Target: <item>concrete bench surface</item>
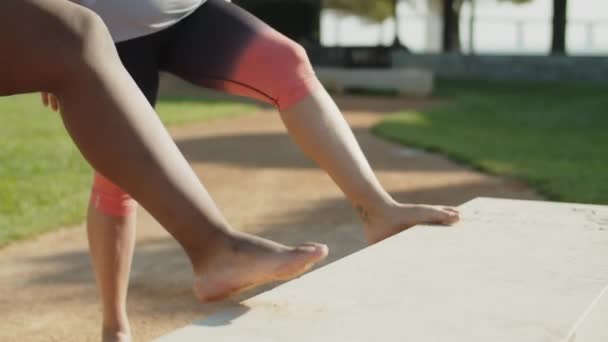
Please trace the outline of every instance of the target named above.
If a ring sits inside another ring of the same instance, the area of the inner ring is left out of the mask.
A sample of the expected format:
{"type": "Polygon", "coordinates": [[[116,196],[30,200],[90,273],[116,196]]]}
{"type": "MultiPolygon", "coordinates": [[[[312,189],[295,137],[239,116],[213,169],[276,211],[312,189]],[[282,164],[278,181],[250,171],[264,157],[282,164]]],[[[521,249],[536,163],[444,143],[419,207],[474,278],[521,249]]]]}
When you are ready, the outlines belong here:
{"type": "Polygon", "coordinates": [[[163,337],[157,341],[274,341],[340,341],[357,342],[422,341],[547,342],[551,341],[608,342],[608,206],[478,198],[461,206],[463,220],[453,227],[417,226],[393,237],[197,322],[163,337]]]}

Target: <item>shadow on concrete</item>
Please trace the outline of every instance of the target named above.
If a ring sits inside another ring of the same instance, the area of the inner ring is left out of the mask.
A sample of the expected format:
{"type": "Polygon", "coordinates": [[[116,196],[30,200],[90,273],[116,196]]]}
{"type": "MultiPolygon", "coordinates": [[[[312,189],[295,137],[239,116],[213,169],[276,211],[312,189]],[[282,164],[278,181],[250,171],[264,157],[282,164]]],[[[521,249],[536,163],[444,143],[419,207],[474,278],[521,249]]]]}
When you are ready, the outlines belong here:
{"type": "MultiPolygon", "coordinates": [[[[179,313],[184,317],[202,318],[194,324],[213,326],[229,324],[231,320],[247,312],[247,308],[238,303],[258,294],[273,289],[277,284],[266,285],[227,301],[217,303],[199,304],[192,293],[192,272],[186,256],[175,241],[167,235],[165,238],[145,238],[137,243],[129,292],[129,303],[138,303],[129,313],[133,322],[140,321],[145,322],[151,315],[169,320],[179,313]],[[219,315],[212,316],[221,311],[226,311],[219,315]]],[[[362,229],[362,225],[348,202],[342,196],[318,201],[304,209],[296,209],[283,215],[279,221],[273,222],[262,228],[261,236],[288,244],[293,244],[308,241],[319,241],[328,245],[330,249],[330,256],[320,267],[340,259],[366,247],[366,243],[362,229]]],[[[58,253],[36,258],[29,258],[23,261],[36,264],[40,271],[36,277],[30,279],[25,285],[43,294],[45,284],[80,284],[87,289],[77,295],[84,297],[84,302],[94,306],[99,304],[99,300],[93,287],[94,279],[90,266],[88,252],[83,246],[83,249],[67,253],[58,253]]],[[[498,190],[494,179],[480,182],[443,186],[421,190],[396,192],[392,194],[396,199],[417,203],[442,204],[460,204],[478,196],[526,198],[527,194],[517,190],[498,190]]],[[[70,298],[55,297],[52,305],[59,305],[63,302],[70,303],[70,298]]]]}
{"type": "MultiPolygon", "coordinates": [[[[294,210],[283,215],[281,219],[261,228],[261,236],[288,244],[294,244],[306,241],[318,241],[330,245],[330,254],[325,263],[331,263],[365,247],[366,243],[362,230],[363,226],[348,201],[341,197],[317,201],[314,205],[302,210],[294,210]]],[[[167,235],[167,238],[149,238],[139,242],[136,249],[132,274],[132,286],[151,291],[151,295],[160,294],[159,290],[175,286],[186,288],[190,292],[191,271],[185,255],[177,243],[167,235]],[[139,285],[139,279],[146,282],[139,285]]],[[[416,203],[458,205],[479,196],[510,198],[529,198],[530,196],[516,188],[498,191],[493,181],[449,185],[412,191],[394,192],[390,194],[398,200],[416,203]]],[[[30,280],[30,284],[82,283],[95,281],[90,268],[89,255],[86,249],[66,253],[59,253],[42,257],[31,257],[24,261],[40,264],[40,274],[30,280]],[[63,265],[61,272],[44,272],[51,265],[63,265]]]]}
{"type": "MultiPolygon", "coordinates": [[[[303,153],[287,134],[278,133],[243,133],[236,135],[207,136],[203,137],[177,139],[176,143],[186,158],[191,162],[214,163],[223,163],[247,168],[318,169],[317,165],[307,158],[303,158],[303,153]]],[[[423,171],[427,172],[444,171],[453,165],[440,158],[436,160],[429,160],[429,158],[418,158],[412,163],[407,162],[407,158],[415,158],[422,155],[422,151],[395,144],[391,144],[371,135],[366,128],[354,128],[353,130],[374,170],[379,171],[395,170],[404,171],[423,171]],[[378,151],[379,146],[382,150],[378,151]]]]}
{"type": "Polygon", "coordinates": [[[231,324],[233,320],[247,313],[251,308],[245,305],[239,303],[235,303],[234,305],[227,308],[223,310],[204,319],[193,322],[193,325],[206,326],[215,327],[219,326],[223,326],[231,324]]]}

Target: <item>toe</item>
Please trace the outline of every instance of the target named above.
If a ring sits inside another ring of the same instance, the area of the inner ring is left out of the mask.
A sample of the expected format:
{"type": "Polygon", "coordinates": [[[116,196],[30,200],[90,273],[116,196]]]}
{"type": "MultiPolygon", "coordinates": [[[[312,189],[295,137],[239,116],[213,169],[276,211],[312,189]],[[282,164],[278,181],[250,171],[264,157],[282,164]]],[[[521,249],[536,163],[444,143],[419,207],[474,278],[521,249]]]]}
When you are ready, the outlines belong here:
{"type": "Polygon", "coordinates": [[[444,220],[443,220],[445,224],[452,224],[456,222],[460,219],[460,216],[458,211],[448,210],[443,210],[444,216],[444,220]]]}
{"type": "Polygon", "coordinates": [[[432,207],[432,219],[431,221],[437,224],[449,225],[454,223],[459,220],[459,213],[455,209],[448,207],[436,206],[438,207],[432,207]]]}
{"type": "Polygon", "coordinates": [[[327,245],[311,242],[307,242],[295,248],[295,251],[300,252],[302,252],[308,254],[314,254],[316,258],[314,259],[320,260],[324,258],[328,255],[328,249],[327,245]]]}
{"type": "Polygon", "coordinates": [[[298,276],[309,270],[314,265],[325,258],[328,253],[328,249],[326,245],[315,243],[305,243],[307,244],[302,244],[294,248],[291,252],[292,253],[289,262],[285,263],[276,269],[275,276],[275,280],[288,280],[298,276]]]}

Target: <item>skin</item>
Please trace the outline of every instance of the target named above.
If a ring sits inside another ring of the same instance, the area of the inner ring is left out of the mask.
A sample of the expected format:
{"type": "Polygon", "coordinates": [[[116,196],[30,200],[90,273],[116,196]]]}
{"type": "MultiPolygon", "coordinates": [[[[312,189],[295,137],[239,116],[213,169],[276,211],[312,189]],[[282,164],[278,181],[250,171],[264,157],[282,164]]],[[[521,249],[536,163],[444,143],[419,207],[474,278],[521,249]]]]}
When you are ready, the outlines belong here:
{"type": "MultiPolygon", "coordinates": [[[[382,187],[370,167],[347,123],[331,98],[322,88],[295,105],[280,112],[281,117],[291,136],[306,155],[312,159],[329,174],[351,202],[364,223],[364,232],[370,244],[377,242],[419,223],[433,223],[452,224],[460,218],[456,209],[447,207],[405,204],[396,202],[382,187]]],[[[232,294],[269,281],[287,279],[306,270],[315,262],[323,258],[327,251],[323,245],[301,245],[299,251],[305,256],[294,257],[294,249],[233,231],[203,188],[204,197],[199,200],[203,205],[198,208],[206,227],[210,227],[210,233],[195,226],[186,226],[174,231],[168,229],[184,247],[192,262],[196,277],[194,287],[197,298],[202,301],[217,300],[232,294]],[[223,244],[229,248],[215,248],[208,243],[217,234],[227,233],[229,243],[223,244]],[[268,270],[277,268],[278,263],[294,266],[284,274],[268,274],[268,270]],[[259,257],[258,267],[250,267],[249,259],[253,256],[259,257]],[[227,252],[235,249],[241,251],[239,255],[227,252]]],[[[103,305],[103,340],[108,341],[129,341],[131,337],[126,307],[128,281],[134,246],[135,212],[123,217],[110,216],[90,207],[88,212],[87,225],[91,254],[103,305]]],[[[42,102],[55,111],[66,111],[65,99],[42,92],[42,102]]],[[[104,169],[97,169],[105,175],[110,176],[104,169]]],[[[124,188],[138,200],[128,187],[124,188]]],[[[112,178],[122,188],[121,183],[112,178]]]]}
{"type": "MultiPolygon", "coordinates": [[[[364,224],[366,237],[371,245],[419,223],[451,224],[459,220],[458,210],[450,207],[405,204],[397,202],[383,189],[362,152],[351,130],[337,106],[324,89],[319,90],[288,109],[280,112],[281,117],[291,136],[305,154],[323,168],[343,191],[359,215],[364,224]]],[[[121,340],[119,336],[127,336],[129,332],[125,297],[134,241],[125,237],[134,235],[135,227],[135,212],[123,217],[113,217],[89,207],[88,228],[93,258],[101,280],[99,286],[101,290],[104,306],[104,330],[109,337],[105,340],[121,340]],[[121,261],[110,264],[103,261],[108,259],[121,261]],[[103,253],[94,253],[98,249],[103,249],[103,253]],[[125,241],[132,245],[123,246],[125,241]]]]}
{"type": "MultiPolygon", "coordinates": [[[[202,300],[227,296],[251,286],[273,281],[289,279],[304,272],[327,255],[327,247],[318,243],[291,247],[235,231],[226,220],[175,145],[150,106],[120,62],[110,36],[101,19],[89,10],[62,0],[2,0],[0,4],[0,44],[4,47],[0,59],[0,96],[40,91],[54,93],[61,106],[61,117],[68,132],[88,162],[115,183],[127,191],[159,221],[181,245],[191,262],[197,285],[204,275],[205,286],[196,286],[197,296],[202,300]],[[110,131],[113,139],[106,139],[110,131]]],[[[130,231],[106,245],[92,247],[98,282],[104,285],[105,270],[130,268],[130,257],[118,262],[107,262],[123,255],[130,255],[133,241],[130,231]]],[[[121,284],[102,288],[117,292],[119,301],[127,294],[121,284]]],[[[128,275],[120,272],[111,274],[119,281],[126,281],[128,275]]],[[[129,339],[128,331],[121,335],[129,339]]]]}

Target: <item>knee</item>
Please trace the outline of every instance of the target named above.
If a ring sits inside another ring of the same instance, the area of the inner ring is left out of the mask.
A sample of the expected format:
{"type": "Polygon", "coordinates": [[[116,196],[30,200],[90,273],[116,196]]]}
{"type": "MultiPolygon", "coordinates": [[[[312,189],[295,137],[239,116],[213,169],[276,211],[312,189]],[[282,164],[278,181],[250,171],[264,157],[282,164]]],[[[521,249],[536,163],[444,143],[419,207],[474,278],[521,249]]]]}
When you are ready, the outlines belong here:
{"type": "Polygon", "coordinates": [[[76,44],[73,50],[76,56],[85,61],[92,58],[103,58],[109,54],[116,55],[115,51],[115,47],[110,33],[102,19],[97,14],[90,10],[80,6],[74,11],[78,12],[73,21],[74,32],[76,36],[76,44]]]}
{"type": "Polygon", "coordinates": [[[282,70],[276,70],[271,74],[277,75],[276,84],[280,85],[276,95],[278,108],[282,110],[291,106],[308,95],[313,91],[320,86],[306,51],[301,45],[291,40],[287,39],[277,46],[273,56],[278,56],[279,64],[277,67],[282,70]]]}
{"type": "Polygon", "coordinates": [[[281,56],[281,60],[283,60],[286,68],[288,68],[293,73],[306,76],[312,73],[314,74],[309,58],[305,49],[299,44],[288,39],[283,42],[277,48],[276,55],[281,56]]]}
{"type": "Polygon", "coordinates": [[[0,39],[8,48],[8,53],[0,56],[0,95],[40,91],[55,91],[72,82],[82,74],[84,67],[102,62],[109,58],[103,58],[110,53],[115,53],[112,40],[109,33],[100,17],[90,10],[67,1],[65,2],[50,2],[48,11],[41,14],[39,9],[33,10],[26,7],[24,11],[32,16],[32,23],[10,22],[5,27],[15,27],[16,33],[0,35],[0,39]]]}
{"type": "Polygon", "coordinates": [[[113,58],[117,58],[114,45],[110,34],[103,21],[97,14],[90,10],[80,6],[75,6],[71,10],[71,15],[66,25],[66,29],[58,40],[61,47],[55,50],[61,55],[58,59],[58,75],[64,83],[72,81],[72,78],[82,75],[98,64],[113,60],[113,58]]]}
{"type": "Polygon", "coordinates": [[[107,215],[112,216],[124,217],[132,213],[137,207],[137,202],[127,193],[119,187],[101,175],[96,172],[90,198],[90,206],[95,209],[107,215]]]}

